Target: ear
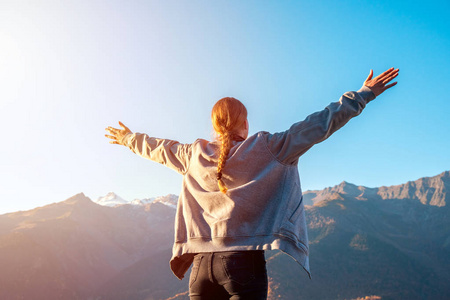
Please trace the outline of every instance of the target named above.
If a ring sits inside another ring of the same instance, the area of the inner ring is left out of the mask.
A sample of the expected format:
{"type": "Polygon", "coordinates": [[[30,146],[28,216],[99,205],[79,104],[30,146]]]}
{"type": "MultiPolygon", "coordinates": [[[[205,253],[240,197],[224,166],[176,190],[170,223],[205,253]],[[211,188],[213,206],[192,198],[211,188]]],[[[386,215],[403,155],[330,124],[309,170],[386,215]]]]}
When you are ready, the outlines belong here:
{"type": "Polygon", "coordinates": [[[247,118],[245,121],[245,128],[248,132],[249,128],[249,123],[247,118]]]}

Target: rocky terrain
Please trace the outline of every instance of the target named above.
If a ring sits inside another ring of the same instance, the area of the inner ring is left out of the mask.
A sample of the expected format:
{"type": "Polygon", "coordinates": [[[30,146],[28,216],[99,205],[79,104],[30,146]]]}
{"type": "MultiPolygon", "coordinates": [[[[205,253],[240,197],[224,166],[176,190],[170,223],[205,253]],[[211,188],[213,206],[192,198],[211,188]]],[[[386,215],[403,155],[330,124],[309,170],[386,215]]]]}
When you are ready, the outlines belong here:
{"type": "MultiPolygon", "coordinates": [[[[269,299],[450,299],[450,225],[449,210],[450,171],[435,176],[423,178],[400,185],[376,188],[368,188],[345,182],[320,191],[309,191],[304,194],[310,239],[310,259],[312,279],[289,257],[277,251],[266,251],[269,280],[269,299]]],[[[171,195],[128,202],[111,193],[94,202],[81,193],[64,201],[28,211],[0,215],[0,299],[187,299],[188,279],[178,280],[169,269],[172,243],[176,196],[171,195]]]]}

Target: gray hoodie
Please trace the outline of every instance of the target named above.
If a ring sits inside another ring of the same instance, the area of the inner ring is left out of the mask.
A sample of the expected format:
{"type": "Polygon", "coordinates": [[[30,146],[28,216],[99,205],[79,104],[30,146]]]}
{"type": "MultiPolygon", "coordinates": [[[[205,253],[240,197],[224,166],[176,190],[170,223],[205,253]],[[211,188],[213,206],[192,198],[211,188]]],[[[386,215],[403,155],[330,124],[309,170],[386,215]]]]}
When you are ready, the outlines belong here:
{"type": "Polygon", "coordinates": [[[155,161],[173,169],[183,175],[182,188],[178,203],[175,222],[175,238],[170,266],[175,275],[181,280],[192,263],[195,253],[243,250],[271,250],[278,249],[289,255],[303,267],[310,277],[307,227],[297,164],[299,157],[316,144],[324,140],[354,117],[360,114],[368,102],[376,97],[368,87],[363,86],[358,92],[347,92],[336,102],[330,104],[323,110],[312,114],[304,120],[294,124],[288,130],[277,133],[259,132],[240,142],[234,142],[225,164],[222,178],[228,190],[226,194],[220,193],[216,179],[219,143],[200,139],[191,144],[182,144],[176,141],[151,137],[140,133],[129,133],[121,141],[135,153],[145,158],[155,161]]]}

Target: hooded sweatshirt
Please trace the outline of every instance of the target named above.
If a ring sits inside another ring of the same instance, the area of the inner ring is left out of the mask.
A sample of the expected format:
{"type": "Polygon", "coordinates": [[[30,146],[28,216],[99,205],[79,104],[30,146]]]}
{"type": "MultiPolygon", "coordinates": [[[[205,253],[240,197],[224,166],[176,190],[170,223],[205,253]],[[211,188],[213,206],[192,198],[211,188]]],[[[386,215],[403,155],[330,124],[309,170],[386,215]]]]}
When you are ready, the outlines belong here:
{"type": "Polygon", "coordinates": [[[287,254],[303,267],[310,277],[307,226],[298,169],[298,158],[314,145],[326,139],[350,120],[361,113],[367,103],[376,97],[368,87],[364,86],[357,92],[348,92],[342,95],[338,102],[331,103],[324,109],[308,116],[305,120],[295,123],[286,131],[275,133],[261,131],[242,141],[233,141],[232,146],[223,169],[222,179],[228,190],[225,194],[219,191],[217,179],[217,166],[220,143],[199,139],[191,144],[183,144],[173,140],[157,138],[140,133],[130,133],[123,137],[122,143],[138,155],[164,165],[183,175],[182,187],[177,206],[175,221],[175,237],[170,265],[172,272],[181,280],[189,268],[196,253],[209,252],[252,250],[280,250],[287,254]]]}

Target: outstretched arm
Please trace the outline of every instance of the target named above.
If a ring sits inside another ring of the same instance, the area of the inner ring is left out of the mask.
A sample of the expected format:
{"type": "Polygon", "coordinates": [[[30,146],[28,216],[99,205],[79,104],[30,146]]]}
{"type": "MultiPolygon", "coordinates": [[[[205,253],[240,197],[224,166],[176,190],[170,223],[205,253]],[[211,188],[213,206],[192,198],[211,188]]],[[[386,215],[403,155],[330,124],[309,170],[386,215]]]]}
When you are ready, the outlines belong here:
{"type": "Polygon", "coordinates": [[[123,123],[119,121],[119,125],[124,129],[118,129],[111,127],[104,128],[112,135],[109,135],[105,134],[106,137],[111,139],[113,140],[109,142],[112,144],[124,145],[123,140],[124,136],[128,134],[128,133],[132,133],[130,129],[123,124],[123,123]]]}
{"type": "Polygon", "coordinates": [[[142,133],[134,133],[127,127],[119,121],[119,125],[124,129],[119,129],[108,127],[105,129],[111,134],[105,136],[111,139],[110,144],[117,144],[125,146],[135,153],[142,157],[162,164],[182,174],[183,174],[187,171],[191,152],[191,144],[182,144],[174,140],[155,138],[142,133]]]}
{"type": "Polygon", "coordinates": [[[386,90],[398,83],[387,84],[398,75],[399,69],[391,68],[372,79],[373,71],[371,70],[361,89],[356,92],[348,92],[343,95],[338,102],[334,102],[329,105],[323,110],[309,115],[305,120],[295,123],[287,131],[267,135],[267,143],[269,148],[279,161],[289,164],[293,164],[297,163],[299,157],[307,151],[314,145],[321,142],[329,137],[348,122],[352,118],[360,114],[367,104],[386,90]]]}

